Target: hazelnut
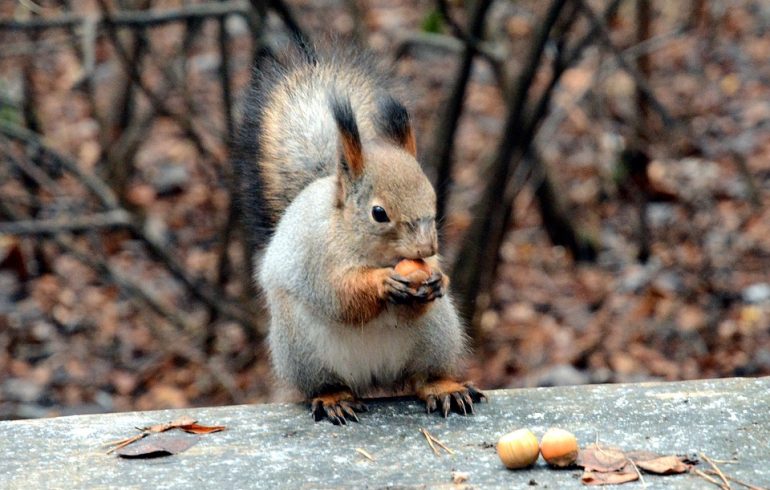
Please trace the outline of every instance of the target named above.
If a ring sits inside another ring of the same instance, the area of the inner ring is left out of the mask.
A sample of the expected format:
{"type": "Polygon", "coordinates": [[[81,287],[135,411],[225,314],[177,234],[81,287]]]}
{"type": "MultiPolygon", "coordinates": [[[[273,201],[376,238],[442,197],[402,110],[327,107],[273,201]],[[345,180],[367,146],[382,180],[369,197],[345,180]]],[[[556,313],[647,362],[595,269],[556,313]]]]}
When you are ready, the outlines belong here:
{"type": "Polygon", "coordinates": [[[563,429],[553,428],[546,431],[541,440],[540,450],[544,458],[550,465],[561,468],[567,467],[573,465],[576,461],[578,454],[578,444],[575,435],[570,432],[563,429]]]}
{"type": "Polygon", "coordinates": [[[404,277],[409,281],[411,286],[416,288],[430,277],[432,272],[428,264],[422,260],[403,259],[397,263],[394,269],[396,273],[404,277]]]}
{"type": "Polygon", "coordinates": [[[530,466],[537,460],[540,451],[537,438],[529,429],[520,429],[504,435],[498,440],[497,447],[497,453],[504,465],[509,469],[518,469],[530,466]]]}

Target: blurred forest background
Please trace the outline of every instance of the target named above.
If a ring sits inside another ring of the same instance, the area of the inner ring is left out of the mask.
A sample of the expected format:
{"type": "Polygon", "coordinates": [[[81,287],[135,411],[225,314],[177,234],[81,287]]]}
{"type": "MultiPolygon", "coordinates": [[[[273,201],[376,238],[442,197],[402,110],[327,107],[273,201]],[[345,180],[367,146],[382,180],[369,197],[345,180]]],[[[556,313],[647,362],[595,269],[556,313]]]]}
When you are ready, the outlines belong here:
{"type": "Polygon", "coordinates": [[[315,0],[59,0],[0,1],[0,419],[266,401],[277,398],[264,341],[266,321],[253,285],[237,209],[231,205],[234,177],[228,159],[255,53],[304,39],[324,39],[332,32],[340,42],[361,42],[394,67],[415,119],[420,158],[438,190],[444,255],[476,349],[469,366],[471,380],[484,388],[769,375],[770,359],[770,3],[763,0],[547,0],[315,0]]]}

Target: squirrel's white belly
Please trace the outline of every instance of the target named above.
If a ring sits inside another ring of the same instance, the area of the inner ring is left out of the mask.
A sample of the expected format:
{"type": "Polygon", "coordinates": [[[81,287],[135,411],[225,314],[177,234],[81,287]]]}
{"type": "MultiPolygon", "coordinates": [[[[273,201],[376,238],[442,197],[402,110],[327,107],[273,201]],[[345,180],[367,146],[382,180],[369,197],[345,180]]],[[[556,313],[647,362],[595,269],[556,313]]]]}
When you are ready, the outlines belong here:
{"type": "Polygon", "coordinates": [[[361,326],[342,324],[328,325],[328,319],[322,323],[327,323],[327,328],[309,329],[305,331],[316,349],[315,354],[324,367],[338,375],[356,392],[364,392],[371,388],[374,381],[386,386],[398,380],[403,376],[405,368],[412,358],[416,337],[413,325],[398,321],[394,315],[386,310],[375,319],[361,326]]]}

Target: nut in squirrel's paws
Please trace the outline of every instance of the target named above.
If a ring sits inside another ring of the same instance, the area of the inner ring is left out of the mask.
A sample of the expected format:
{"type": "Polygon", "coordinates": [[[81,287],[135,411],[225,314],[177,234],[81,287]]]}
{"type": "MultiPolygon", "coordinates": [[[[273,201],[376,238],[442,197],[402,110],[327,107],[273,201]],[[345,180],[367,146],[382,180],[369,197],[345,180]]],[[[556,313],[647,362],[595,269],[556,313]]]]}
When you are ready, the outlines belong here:
{"type": "Polygon", "coordinates": [[[363,412],[367,411],[366,405],[359,401],[349,391],[342,391],[328,394],[323,394],[313,399],[311,403],[311,414],[316,422],[326,418],[335,425],[346,425],[348,420],[359,422],[356,412],[363,412]]]}
{"type": "Polygon", "coordinates": [[[438,271],[432,271],[424,261],[404,259],[395,266],[394,271],[386,280],[386,287],[389,301],[396,304],[428,303],[444,295],[444,275],[438,271]]]}
{"type": "Polygon", "coordinates": [[[461,383],[448,379],[440,379],[423,385],[416,391],[418,395],[426,404],[426,409],[428,413],[436,411],[440,402],[443,416],[446,418],[451,410],[464,415],[475,413],[473,402],[487,401],[487,397],[481,392],[468,383],[461,383]]]}

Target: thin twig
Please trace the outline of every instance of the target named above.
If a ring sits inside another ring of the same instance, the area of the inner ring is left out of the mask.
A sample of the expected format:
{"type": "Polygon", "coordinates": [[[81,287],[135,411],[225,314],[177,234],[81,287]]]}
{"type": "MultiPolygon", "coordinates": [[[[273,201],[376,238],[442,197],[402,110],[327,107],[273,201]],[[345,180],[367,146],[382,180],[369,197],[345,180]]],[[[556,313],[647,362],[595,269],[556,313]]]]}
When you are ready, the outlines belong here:
{"type": "MultiPolygon", "coordinates": [[[[729,475],[725,475],[726,478],[731,481],[747,488],[750,490],[768,490],[767,487],[762,487],[745,482],[738,479],[729,475]]],[[[709,474],[718,475],[715,470],[705,470],[704,473],[709,474]]],[[[721,460],[711,460],[715,462],[719,462],[721,460]]]]}
{"type": "Polygon", "coordinates": [[[641,484],[644,488],[648,487],[641,472],[635,462],[631,459],[627,457],[626,456],[626,461],[632,465],[637,474],[641,484]]]}
{"type": "Polygon", "coordinates": [[[149,432],[142,432],[128,438],[123,439],[119,441],[105,444],[108,445],[115,445],[111,448],[105,454],[110,454],[127,446],[149,435],[149,432]]]}
{"type": "Polygon", "coordinates": [[[418,430],[423,434],[427,441],[430,447],[433,451],[436,456],[440,456],[439,452],[436,448],[429,433],[424,429],[422,428],[418,430]]]}
{"type": "Polygon", "coordinates": [[[714,470],[720,477],[723,481],[728,490],[732,490],[730,485],[729,482],[718,466],[707,456],[703,453],[700,453],[701,458],[707,462],[714,470]]]}
{"type": "Polygon", "coordinates": [[[448,447],[439,440],[433,436],[429,434],[429,436],[434,440],[432,441],[438,445],[451,455],[455,454],[453,450],[448,447]]]}
{"type": "Polygon", "coordinates": [[[371,461],[375,461],[374,457],[368,452],[365,450],[361,448],[356,448],[355,451],[371,461]]]}
{"type": "Polygon", "coordinates": [[[698,469],[694,469],[693,472],[697,475],[719,487],[721,489],[726,489],[727,487],[722,483],[716,480],[708,475],[702,471],[698,469]]]}
{"type": "Polygon", "coordinates": [[[425,429],[421,427],[420,431],[426,438],[429,444],[433,450],[438,457],[440,455],[439,451],[435,448],[434,443],[443,449],[451,455],[455,454],[453,450],[449,448],[431,434],[425,429]]]}
{"type": "Polygon", "coordinates": [[[717,464],[738,464],[740,460],[735,459],[727,460],[723,460],[711,458],[712,461],[717,464]]]}

